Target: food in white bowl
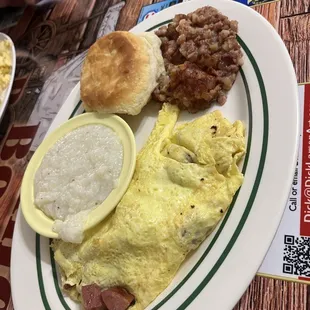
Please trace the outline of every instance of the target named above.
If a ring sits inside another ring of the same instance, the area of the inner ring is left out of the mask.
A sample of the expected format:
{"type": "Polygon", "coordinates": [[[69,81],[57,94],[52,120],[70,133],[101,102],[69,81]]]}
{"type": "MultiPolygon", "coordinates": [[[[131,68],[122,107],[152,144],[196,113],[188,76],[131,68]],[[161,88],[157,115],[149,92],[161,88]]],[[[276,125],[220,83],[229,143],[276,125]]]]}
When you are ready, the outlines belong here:
{"type": "Polygon", "coordinates": [[[2,102],[5,91],[8,86],[10,82],[12,70],[12,49],[11,44],[9,40],[4,40],[0,41],[0,105],[2,102]]]}

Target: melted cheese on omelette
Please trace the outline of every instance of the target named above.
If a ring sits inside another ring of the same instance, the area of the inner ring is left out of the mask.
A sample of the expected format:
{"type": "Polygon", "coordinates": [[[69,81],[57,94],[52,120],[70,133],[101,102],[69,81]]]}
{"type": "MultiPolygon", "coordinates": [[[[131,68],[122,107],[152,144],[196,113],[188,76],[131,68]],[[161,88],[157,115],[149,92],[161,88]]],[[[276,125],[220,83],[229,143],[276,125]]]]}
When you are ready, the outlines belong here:
{"type": "Polygon", "coordinates": [[[62,282],[68,293],[73,299],[80,300],[81,285],[96,283],[104,289],[116,286],[123,287],[136,297],[136,304],[130,309],[143,309],[159,295],[170,283],[188,253],[195,249],[215,227],[229,206],[235,193],[243,182],[243,177],[236,165],[245,152],[244,126],[239,120],[232,124],[217,111],[205,115],[191,122],[175,126],[179,112],[176,106],[164,104],[154,128],[145,146],[138,155],[135,173],[128,190],[114,212],[95,228],[87,232],[82,245],[69,244],[62,241],[54,241],[55,259],[61,268],[62,282]]]}

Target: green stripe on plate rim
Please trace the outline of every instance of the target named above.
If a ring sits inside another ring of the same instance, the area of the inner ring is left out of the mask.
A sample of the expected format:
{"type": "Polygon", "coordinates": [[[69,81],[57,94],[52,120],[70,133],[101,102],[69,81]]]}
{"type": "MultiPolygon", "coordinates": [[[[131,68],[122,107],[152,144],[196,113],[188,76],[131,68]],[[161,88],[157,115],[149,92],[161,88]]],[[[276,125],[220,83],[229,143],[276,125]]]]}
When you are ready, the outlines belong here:
{"type": "Polygon", "coordinates": [[[45,309],[47,310],[51,310],[46,295],[44,285],[42,274],[41,258],[40,245],[40,235],[38,234],[36,234],[36,262],[37,274],[39,286],[40,293],[43,304],[45,309]]]}
{"type": "MultiPolygon", "coordinates": [[[[258,170],[252,191],[247,206],[235,231],[231,239],[218,260],[211,270],[200,284],[188,298],[183,303],[178,309],[185,309],[199,294],[211,279],[222,264],[226,258],[237,239],[242,229],[251,210],[258,189],[264,166],[268,141],[269,122],[268,115],[268,106],[266,92],[261,74],[257,64],[252,54],[249,49],[239,36],[238,41],[247,55],[253,67],[257,77],[261,93],[263,105],[264,127],[262,151],[258,170]]],[[[192,269],[180,283],[161,302],[155,306],[152,310],[157,310],[164,304],[180,289],[196,270],[208,254],[218,238],[226,223],[233,209],[234,205],[239,193],[239,190],[235,196],[229,209],[216,234],[205,252],[192,269]]],[[[247,81],[242,68],[240,71],[244,85],[248,102],[249,122],[248,137],[247,146],[248,150],[246,154],[242,172],[245,173],[249,157],[251,145],[252,133],[252,107],[250,93],[247,81]]],[[[54,258],[52,254],[52,250],[50,250],[50,255],[55,288],[58,296],[62,304],[66,310],[70,309],[70,308],[65,301],[59,286],[54,258]]],[[[45,309],[50,309],[46,296],[42,276],[42,271],[38,276],[41,296],[45,309]]],[[[153,27],[146,31],[150,31],[170,22],[172,20],[168,20],[153,27]]],[[[36,243],[36,247],[40,252],[40,236],[37,234],[36,243]]],[[[74,116],[81,104],[80,100],[69,118],[74,116]]],[[[41,263],[38,257],[38,252],[36,252],[37,265],[41,270],[41,263]]]]}
{"type": "Polygon", "coordinates": [[[75,117],[75,115],[82,103],[82,100],[79,100],[78,104],[76,105],[73,111],[69,117],[70,120],[74,115],[75,117]]]}
{"type": "MultiPolygon", "coordinates": [[[[70,308],[66,302],[60,288],[58,281],[57,273],[53,252],[51,245],[52,239],[50,239],[50,249],[49,247],[50,253],[50,258],[52,269],[52,271],[54,283],[55,288],[60,301],[65,309],[68,310],[70,310],[70,308]]],[[[79,106],[78,104],[77,106],[79,106]]]]}

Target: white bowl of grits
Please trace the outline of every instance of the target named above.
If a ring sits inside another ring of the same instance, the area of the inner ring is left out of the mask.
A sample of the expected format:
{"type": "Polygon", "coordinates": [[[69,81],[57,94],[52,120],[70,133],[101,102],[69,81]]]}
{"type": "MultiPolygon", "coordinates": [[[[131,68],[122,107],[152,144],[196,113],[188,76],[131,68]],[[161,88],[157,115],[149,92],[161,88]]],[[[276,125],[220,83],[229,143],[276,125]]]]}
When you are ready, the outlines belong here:
{"type": "Polygon", "coordinates": [[[21,205],[24,216],[29,225],[39,234],[51,238],[59,238],[67,242],[78,243],[82,242],[85,231],[91,228],[103,220],[116,206],[126,191],[133,175],[136,159],[136,149],[134,136],[130,128],[124,120],[115,115],[107,115],[95,113],[85,113],[66,122],[49,135],[42,143],[34,154],[26,169],[21,188],[21,205]]]}
{"type": "Polygon", "coordinates": [[[0,33],[0,122],[8,104],[9,98],[13,83],[15,73],[16,61],[16,55],[15,51],[14,44],[10,37],[3,33],[0,33]]]}

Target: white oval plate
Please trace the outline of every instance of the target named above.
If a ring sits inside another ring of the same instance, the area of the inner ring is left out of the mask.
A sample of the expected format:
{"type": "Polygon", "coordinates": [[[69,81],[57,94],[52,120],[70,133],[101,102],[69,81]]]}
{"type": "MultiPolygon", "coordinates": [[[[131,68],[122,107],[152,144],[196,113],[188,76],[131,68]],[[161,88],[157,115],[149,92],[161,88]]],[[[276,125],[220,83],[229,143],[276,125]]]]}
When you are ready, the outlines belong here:
{"type": "MultiPolygon", "coordinates": [[[[227,103],[222,107],[215,106],[211,110],[220,109],[227,118],[232,121],[240,119],[245,122],[247,129],[247,153],[242,168],[245,175],[245,181],[226,215],[217,228],[198,249],[182,266],[171,284],[147,309],[231,309],[237,302],[251,281],[259,267],[271,243],[281,218],[289,192],[296,162],[299,128],[297,83],[289,55],[281,39],[271,25],[255,11],[236,2],[223,0],[200,0],[180,4],[160,12],[134,28],[133,32],[152,30],[168,22],[178,13],[188,13],[205,5],[214,6],[231,19],[236,19],[239,23],[239,41],[243,49],[245,62],[229,95],[227,103]]],[[[27,225],[19,212],[14,233],[11,272],[14,305],[16,310],[31,309],[80,309],[78,305],[62,295],[58,281],[58,274],[52,254],[49,248],[49,240],[36,235],[27,225]]],[[[138,151],[145,142],[157,118],[158,106],[149,104],[140,115],[133,117],[124,117],[131,127],[135,135],[138,151]]],[[[79,85],[77,85],[59,112],[50,130],[58,126],[67,119],[82,112],[80,105],[79,85]]],[[[180,120],[190,119],[200,116],[183,113],[180,120]]]]}
{"type": "Polygon", "coordinates": [[[7,40],[11,43],[12,66],[11,75],[9,83],[7,87],[4,91],[4,92],[0,94],[0,123],[8,104],[11,91],[14,79],[16,64],[16,53],[15,49],[14,44],[10,37],[3,33],[0,33],[0,41],[7,40]]]}

